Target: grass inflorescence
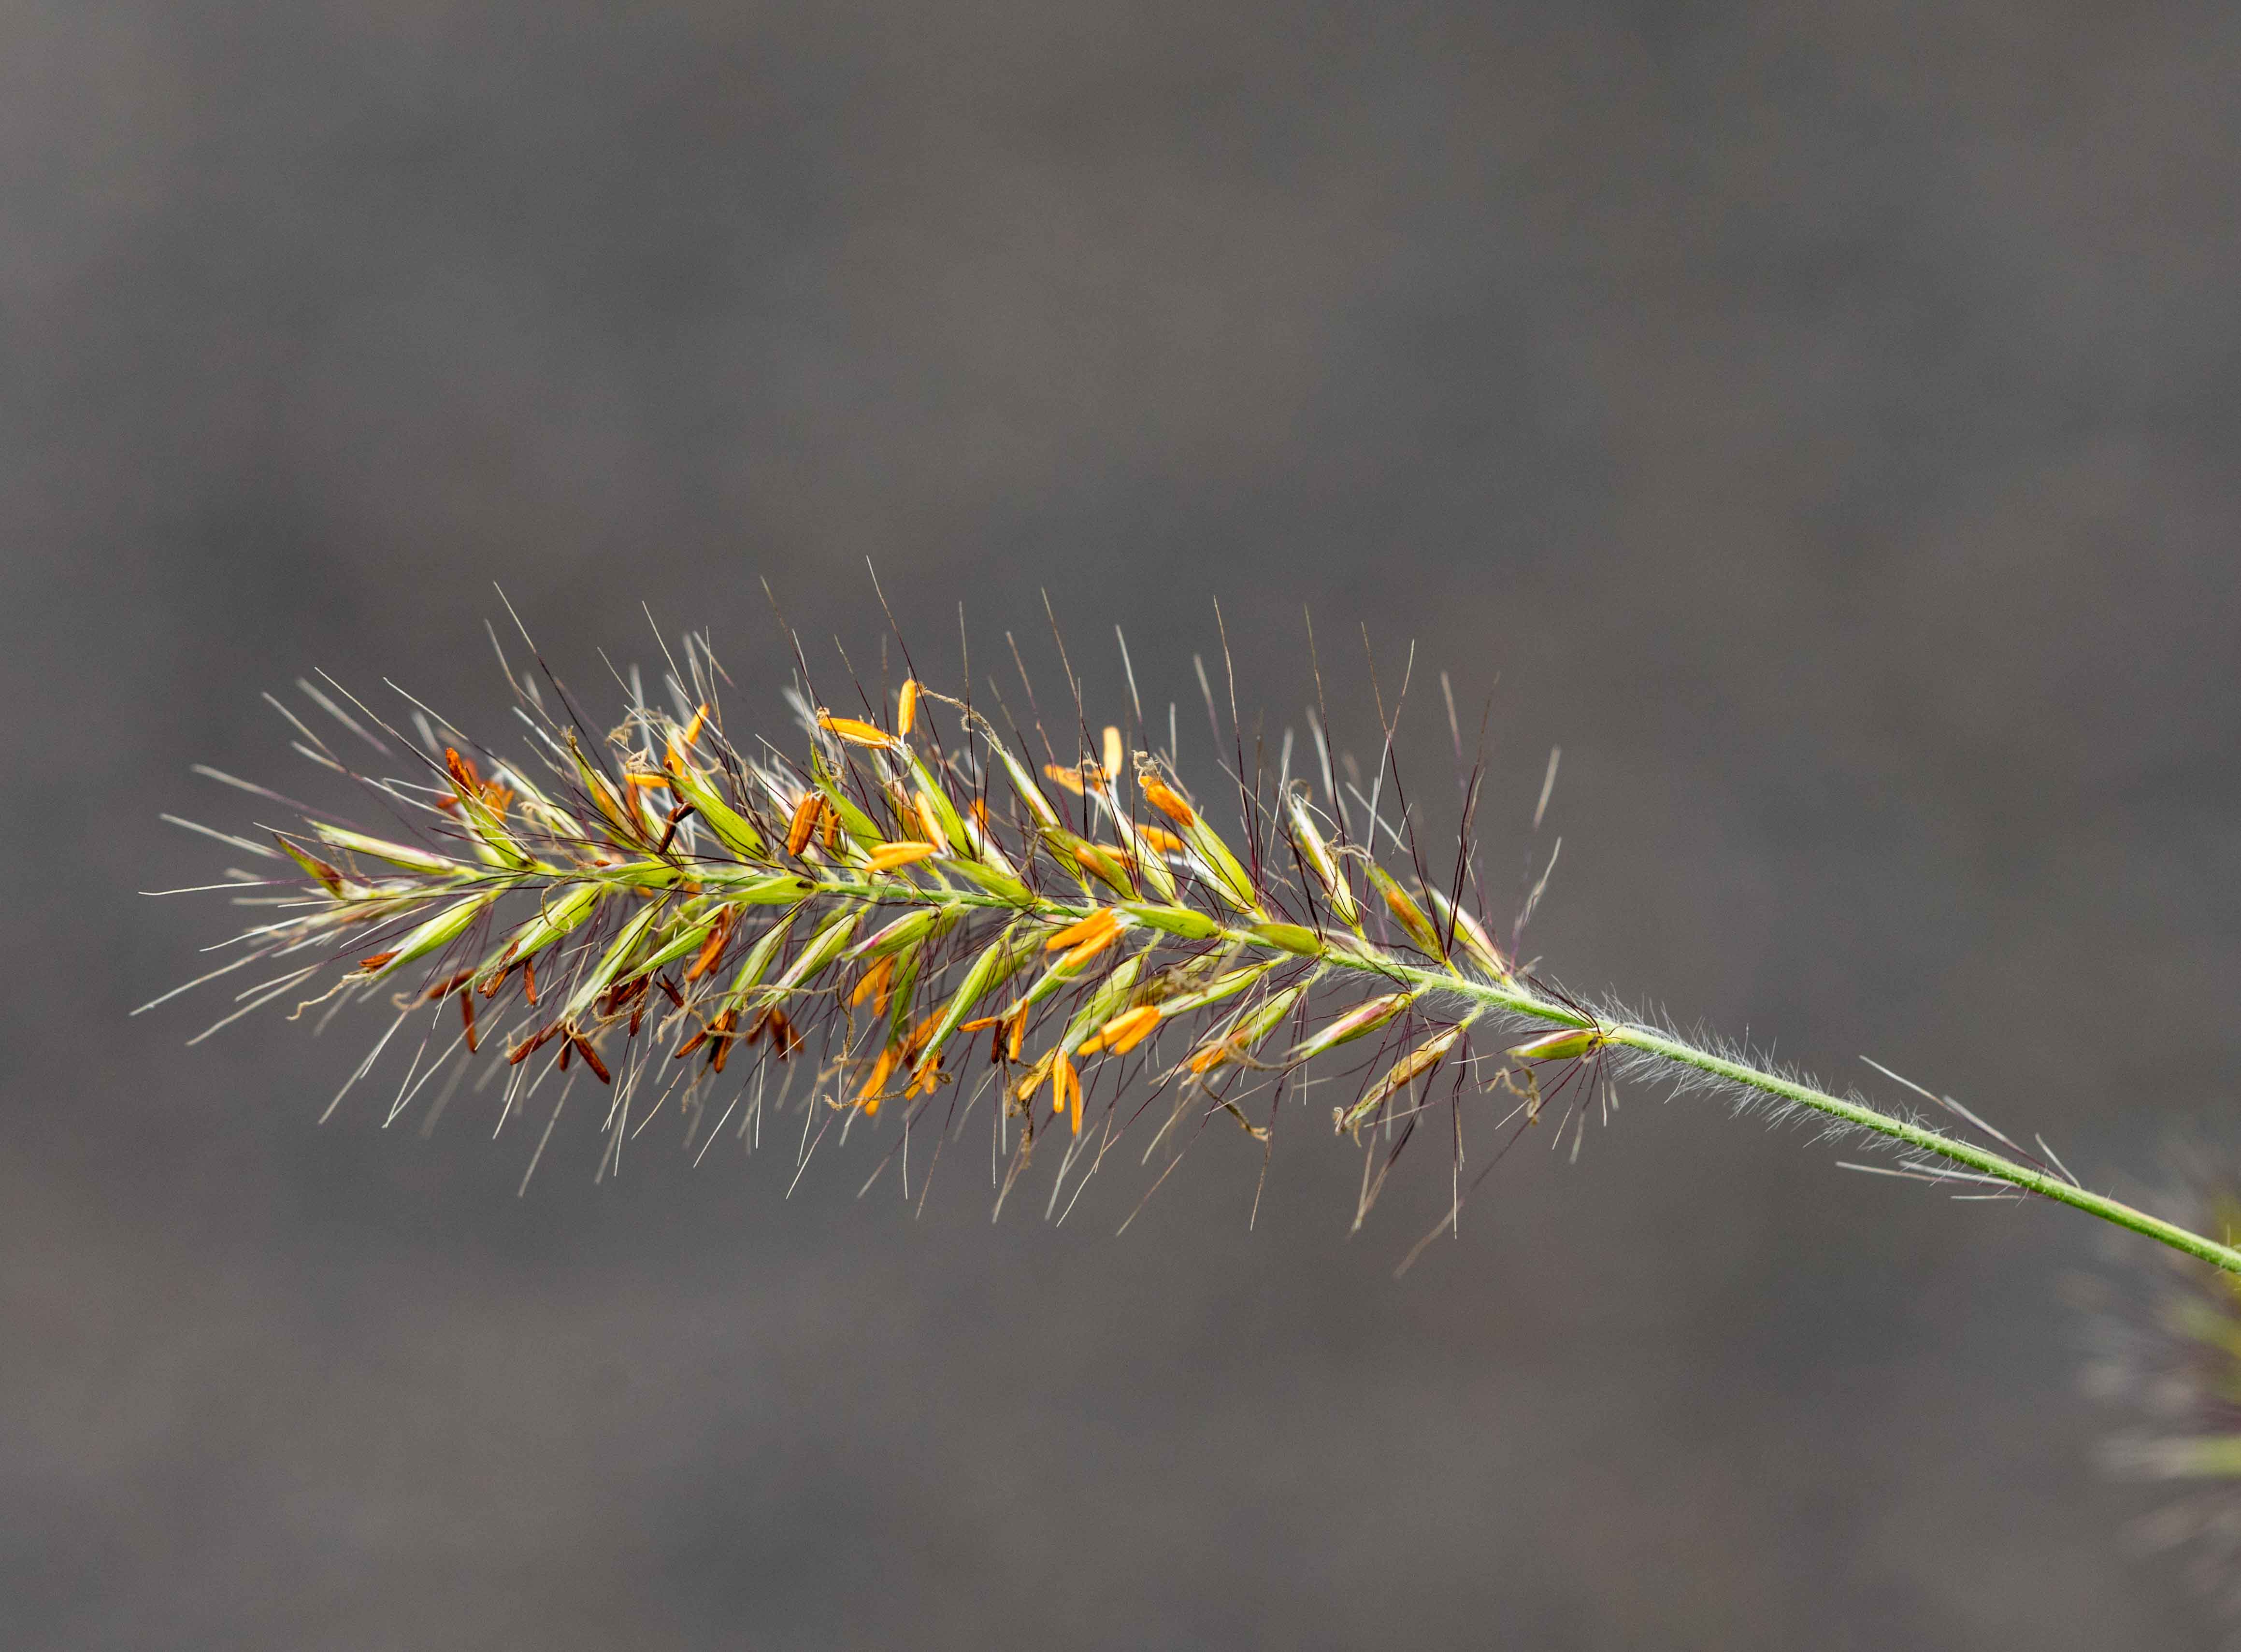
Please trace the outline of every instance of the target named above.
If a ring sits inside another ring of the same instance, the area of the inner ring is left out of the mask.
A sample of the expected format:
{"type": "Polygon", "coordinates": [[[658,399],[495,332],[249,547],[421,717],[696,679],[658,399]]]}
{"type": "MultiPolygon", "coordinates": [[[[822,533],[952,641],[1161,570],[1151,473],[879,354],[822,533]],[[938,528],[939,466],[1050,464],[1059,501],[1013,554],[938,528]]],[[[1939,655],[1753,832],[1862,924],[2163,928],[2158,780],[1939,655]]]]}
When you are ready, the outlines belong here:
{"type": "MultiPolygon", "coordinates": [[[[1435,858],[1417,836],[1381,700],[1382,749],[1368,796],[1334,783],[1325,730],[1313,728],[1321,783],[1248,763],[1230,694],[1234,763],[1214,800],[1195,796],[1132,702],[1126,723],[1093,727],[1076,691],[1054,738],[1020,670],[1032,742],[997,697],[995,713],[910,676],[836,711],[816,699],[802,656],[791,749],[726,729],[720,667],[698,636],[665,673],[666,708],[650,703],[634,671],[619,723],[596,729],[550,671],[506,672],[527,736],[527,762],[472,742],[406,695],[414,738],[335,685],[299,684],[321,715],[407,772],[369,776],[279,700],[304,756],[353,783],[388,818],[373,830],[315,809],[258,839],[212,832],[292,878],[233,872],[224,887],[271,916],[227,943],[238,956],[209,977],[278,961],[217,1026],[280,1001],[325,1021],[351,1003],[385,1003],[392,1019],[325,1109],[330,1116],[391,1048],[411,1050],[387,1122],[428,1096],[427,1129],[478,1064],[476,1090],[498,1087],[498,1123],[542,1113],[525,1189],[569,1097],[587,1082],[602,1099],[603,1176],[637,1133],[673,1104],[691,1145],[799,1116],[801,1165],[833,1130],[882,1129],[908,1196],[913,1135],[937,1156],[986,1102],[997,1208],[1056,1138],[1047,1213],[1060,1220],[1110,1156],[1167,1157],[1153,1189],[1211,1124],[1266,1144],[1312,1087],[1341,1101],[1311,1109],[1363,1154],[1357,1227],[1404,1151],[1422,1136],[1445,1144],[1453,1196],[1435,1236],[1452,1226],[1470,1189],[1536,1126],[1577,1150],[1590,1113],[1606,1116],[1621,1079],[1705,1089],[1898,1149],[1886,1172],[1950,1184],[1964,1196],[2043,1195],[2241,1273],[2241,1254],[2083,1189],[2045,1147],[2029,1153],[1953,1101],[1921,1090],[1943,1122],[1836,1094],[1734,1048],[1569,996],[1513,956],[1540,885],[1506,930],[1489,917],[1470,852],[1482,766],[1464,779],[1459,839],[1435,858]]],[[[205,771],[274,803],[279,794],[205,771]]]]}
{"type": "MultiPolygon", "coordinates": [[[[2124,1422],[2103,1445],[2103,1464],[2114,1476],[2153,1486],[2160,1495],[2157,1506],[2132,1523],[2131,1536],[2144,1549],[2185,1551],[2190,1575],[2232,1626],[2241,1624],[2241,1278],[2204,1271],[2171,1253],[2110,1248],[2104,1272],[2070,1281],[2077,1304],[2088,1310],[2089,1358],[2083,1373],[2086,1392],[2121,1410],[2124,1422]]],[[[2164,1177],[2143,1202],[2190,1228],[2232,1236],[2241,1233],[2241,1171],[2230,1144],[2183,1136],[2166,1144],[2164,1177]]],[[[2229,1634],[2226,1644],[2241,1644],[2241,1634],[2229,1634]]]]}

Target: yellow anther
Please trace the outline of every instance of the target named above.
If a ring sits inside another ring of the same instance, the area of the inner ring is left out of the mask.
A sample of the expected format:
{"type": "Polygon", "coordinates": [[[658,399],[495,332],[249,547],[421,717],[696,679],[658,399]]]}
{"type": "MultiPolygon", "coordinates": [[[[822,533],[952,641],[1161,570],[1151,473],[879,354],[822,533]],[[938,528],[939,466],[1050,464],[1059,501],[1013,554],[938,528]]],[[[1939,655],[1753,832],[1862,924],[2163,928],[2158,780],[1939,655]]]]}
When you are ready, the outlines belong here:
{"type": "Polygon", "coordinates": [[[871,851],[868,860],[869,869],[874,872],[890,871],[938,854],[936,844],[906,840],[902,842],[884,844],[871,851]]]}
{"type": "Polygon", "coordinates": [[[817,719],[819,727],[846,743],[880,749],[890,749],[895,743],[894,738],[873,724],[859,719],[838,716],[819,710],[817,719]]]}

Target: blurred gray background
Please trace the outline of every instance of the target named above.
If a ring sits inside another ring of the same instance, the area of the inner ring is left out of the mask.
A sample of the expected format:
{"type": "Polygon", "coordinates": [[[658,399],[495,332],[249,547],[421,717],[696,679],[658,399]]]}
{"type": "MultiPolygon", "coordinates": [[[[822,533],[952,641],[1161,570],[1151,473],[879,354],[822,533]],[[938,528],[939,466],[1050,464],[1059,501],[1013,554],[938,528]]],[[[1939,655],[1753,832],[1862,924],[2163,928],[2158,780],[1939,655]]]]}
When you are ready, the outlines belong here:
{"type": "Polygon", "coordinates": [[[1355,1161],[1299,1115],[1248,1235],[1256,1152],[1215,1132],[1124,1238],[1111,1236],[1141,1184],[1114,1175],[1055,1233],[1025,1201],[993,1226],[975,1160],[956,1156],[915,1220],[857,1142],[783,1198],[791,1156],[684,1157],[651,1130],[604,1188],[587,1117],[514,1198],[530,1142],[458,1103],[431,1141],[381,1122],[374,1093],[313,1122],[371,1029],[255,1019],[186,1051],[223,995],[124,1013],[189,973],[234,913],[130,892],[208,880],[229,856],[155,822],[159,809],[243,826],[259,809],[187,774],[193,760],[289,785],[302,769],[258,694],[321,666],[371,696],[387,673],[495,739],[508,714],[482,631],[499,581],[579,693],[612,704],[599,654],[651,657],[645,618],[710,628],[749,708],[783,716],[766,577],[813,647],[878,654],[872,557],[931,677],[953,682],[960,600],[983,675],[1010,630],[1050,674],[1046,588],[1097,707],[1119,704],[1118,623],[1153,705],[1180,698],[1186,765],[1213,777],[1191,663],[1228,615],[1248,721],[1298,724],[1312,606],[1343,742],[1375,738],[1360,623],[1389,676],[1419,648],[1405,751],[1428,811],[1452,796],[1435,675],[1494,714],[1485,863],[1505,905],[1555,832],[1566,847],[1535,933],[1554,973],[1751,1036],[1843,1083],[1865,1051],[2051,1140],[2098,1185],[2145,1171],[2174,1118],[2230,1119],[2241,1068],[2241,698],[2238,12],[2222,5],[918,6],[30,3],[0,16],[0,490],[10,783],[0,1236],[0,1641],[11,1647],[2184,1647],[2215,1643],[2174,1562],[2125,1551],[2138,1495],[2097,1482],[2060,1277],[2093,1253],[2090,1222],[1843,1175],[1828,1147],[1639,1091],[1576,1164],[1522,1153],[1415,1273],[1389,1274],[1444,1192],[1433,1155],[1349,1241],[1355,1161]],[[1549,745],[1568,754],[1538,848],[1526,830],[1549,745]]]}

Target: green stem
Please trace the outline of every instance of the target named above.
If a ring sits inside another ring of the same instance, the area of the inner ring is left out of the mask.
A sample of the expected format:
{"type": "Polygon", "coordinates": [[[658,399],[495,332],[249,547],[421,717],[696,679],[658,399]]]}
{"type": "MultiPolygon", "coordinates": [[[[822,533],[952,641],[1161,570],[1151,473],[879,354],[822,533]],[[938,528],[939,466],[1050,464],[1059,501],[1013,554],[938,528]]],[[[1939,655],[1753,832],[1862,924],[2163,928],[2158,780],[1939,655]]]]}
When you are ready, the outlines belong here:
{"type": "MultiPolygon", "coordinates": [[[[2079,1209],[2211,1263],[2225,1271],[2241,1276],[2241,1252],[2030,1165],[1811,1086],[1706,1050],[1647,1027],[1607,1022],[1599,1023],[1606,1042],[1640,1051],[1800,1105],[2021,1189],[2079,1209]]],[[[1405,967],[1395,971],[1431,988],[1449,990],[1501,1009],[1557,1026],[1586,1027],[1590,1021],[1575,1011],[1513,987],[1460,979],[1432,970],[1405,967]]]]}

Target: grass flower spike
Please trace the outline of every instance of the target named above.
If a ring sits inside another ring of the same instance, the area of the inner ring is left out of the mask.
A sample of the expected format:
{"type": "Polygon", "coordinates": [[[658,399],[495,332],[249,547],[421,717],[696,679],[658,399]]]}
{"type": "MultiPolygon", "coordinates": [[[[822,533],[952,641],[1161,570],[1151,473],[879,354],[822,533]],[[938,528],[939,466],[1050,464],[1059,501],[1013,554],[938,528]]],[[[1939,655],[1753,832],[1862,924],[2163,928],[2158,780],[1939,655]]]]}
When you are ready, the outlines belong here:
{"type": "MultiPolygon", "coordinates": [[[[2183,1551],[2191,1577],[2231,1625],[2241,1625],[2241,1583],[2235,1563],[2241,1555],[2241,1280],[2196,1268],[2172,1253],[2111,1246],[2105,1272],[2070,1281],[2077,1305],[2085,1309],[2089,1356],[2082,1375],[2087,1393],[2122,1411],[2124,1422],[2103,1444],[2102,1462],[2113,1476],[2156,1487],[2158,1503],[2134,1522],[2131,1535],[2144,1549],[2183,1551]]],[[[2167,1177],[2149,1202],[2185,1225],[2228,1235],[2241,1233],[2241,1162],[2201,1141],[2181,1138],[2165,1149],[2167,1177]]]]}
{"type": "Polygon", "coordinates": [[[1513,961],[1476,897],[1469,829],[1480,776],[1466,783],[1463,835],[1435,876],[1386,753],[1371,796],[1341,795],[1252,768],[1237,741],[1234,820],[1194,800],[1139,716],[1056,750],[1032,716],[1040,747],[911,673],[894,698],[861,693],[860,716],[818,704],[802,665],[794,739],[766,741],[728,723],[706,640],[691,637],[652,704],[633,672],[619,721],[596,728],[549,671],[509,676],[527,740],[518,755],[478,744],[407,696],[408,735],[353,697],[307,688],[310,703],[404,772],[377,778],[285,708],[303,755],[358,792],[362,823],[217,776],[303,821],[221,840],[263,863],[219,886],[262,912],[204,982],[263,966],[222,1022],[283,1002],[325,1023],[352,1004],[380,1007],[386,1025],[326,1109],[330,1115],[390,1056],[391,1122],[425,1094],[429,1129],[471,1076],[498,1124],[541,1114],[525,1189],[572,1095],[600,1096],[603,1176],[652,1119],[672,1109],[692,1146],[798,1116],[801,1168],[833,1130],[880,1129],[909,1194],[913,1137],[940,1149],[981,1114],[1000,1211],[1053,1121],[1067,1122],[1046,1212],[1058,1221],[1126,1141],[1174,1162],[1207,1125],[1225,1118],[1267,1147],[1311,1081],[1347,1099],[1321,1110],[1365,1157],[1358,1226],[1398,1158],[1420,1136],[1445,1142],[1454,1194],[1440,1232],[1512,1145],[1549,1117],[1575,1155],[1591,1111],[1605,1116],[1621,1080],[1703,1090],[1895,1149],[1883,1173],[2071,1205],[2238,1274],[2241,1252],[2081,1187],[2049,1150],[2026,1151],[1956,1102],[1895,1080],[1938,1112],[1872,1103],[1604,1005],[1589,1006],[1513,961]]]}

